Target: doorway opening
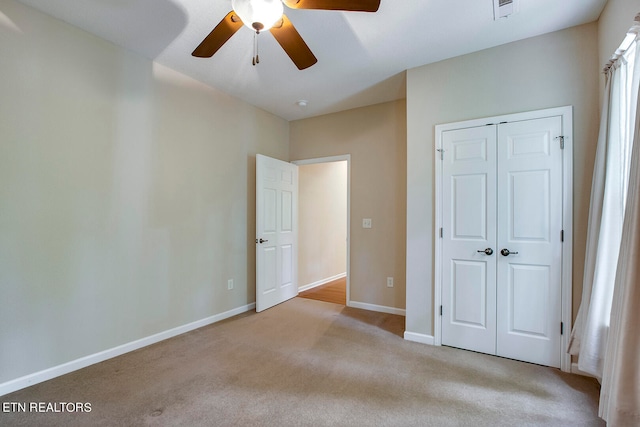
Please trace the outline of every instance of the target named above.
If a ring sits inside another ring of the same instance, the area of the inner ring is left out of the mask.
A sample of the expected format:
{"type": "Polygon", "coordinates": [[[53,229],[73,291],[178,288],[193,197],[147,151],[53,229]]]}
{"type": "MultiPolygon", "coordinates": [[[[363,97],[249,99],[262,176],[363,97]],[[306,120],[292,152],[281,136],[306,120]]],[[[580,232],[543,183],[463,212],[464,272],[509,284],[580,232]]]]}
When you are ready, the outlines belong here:
{"type": "Polygon", "coordinates": [[[298,248],[298,280],[300,297],[345,305],[349,305],[350,298],[349,283],[349,200],[350,155],[293,161],[299,167],[298,248]]]}

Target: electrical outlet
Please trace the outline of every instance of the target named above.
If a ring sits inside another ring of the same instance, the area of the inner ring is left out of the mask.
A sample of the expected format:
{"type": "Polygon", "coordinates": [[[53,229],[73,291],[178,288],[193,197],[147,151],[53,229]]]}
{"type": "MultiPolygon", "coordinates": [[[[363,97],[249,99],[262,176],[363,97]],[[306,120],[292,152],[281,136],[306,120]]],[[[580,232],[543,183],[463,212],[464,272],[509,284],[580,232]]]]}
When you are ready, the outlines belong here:
{"type": "Polygon", "coordinates": [[[362,228],[372,228],[372,220],[369,218],[363,218],[362,223],[362,228]]]}
{"type": "Polygon", "coordinates": [[[228,290],[232,290],[234,287],[234,283],[233,279],[229,279],[227,283],[227,288],[228,290]]]}
{"type": "Polygon", "coordinates": [[[393,277],[387,277],[387,287],[391,288],[394,287],[394,281],[393,277]]]}

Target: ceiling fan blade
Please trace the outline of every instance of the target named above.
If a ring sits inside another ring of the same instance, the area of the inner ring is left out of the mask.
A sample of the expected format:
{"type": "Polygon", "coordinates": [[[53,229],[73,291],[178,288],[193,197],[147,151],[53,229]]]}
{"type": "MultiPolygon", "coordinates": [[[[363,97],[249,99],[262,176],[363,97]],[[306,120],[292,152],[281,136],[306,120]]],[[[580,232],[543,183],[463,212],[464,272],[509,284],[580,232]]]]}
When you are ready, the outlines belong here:
{"type": "Polygon", "coordinates": [[[298,68],[300,70],[306,69],[318,61],[311,51],[298,32],[287,17],[283,14],[281,23],[278,23],[271,28],[270,31],[278,42],[298,68]]]}
{"type": "Polygon", "coordinates": [[[235,13],[234,11],[229,12],[193,52],[191,56],[206,58],[210,57],[217,52],[220,48],[243,24],[239,17],[235,13]]]}
{"type": "Polygon", "coordinates": [[[374,12],[378,10],[380,4],[380,0],[282,0],[289,7],[295,9],[313,9],[330,10],[351,11],[374,12]]]}

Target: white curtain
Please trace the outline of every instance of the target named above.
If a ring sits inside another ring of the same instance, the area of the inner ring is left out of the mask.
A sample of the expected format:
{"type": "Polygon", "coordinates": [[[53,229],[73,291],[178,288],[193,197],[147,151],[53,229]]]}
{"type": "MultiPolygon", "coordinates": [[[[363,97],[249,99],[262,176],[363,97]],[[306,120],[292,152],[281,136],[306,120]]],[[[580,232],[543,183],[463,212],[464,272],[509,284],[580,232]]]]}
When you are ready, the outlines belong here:
{"type": "Polygon", "coordinates": [[[606,75],[606,86],[593,176],[586,250],[582,300],[570,340],[569,353],[579,356],[578,365],[579,369],[598,378],[602,378],[616,273],[623,230],[624,210],[627,190],[631,142],[630,137],[633,129],[629,106],[631,100],[628,84],[634,63],[629,61],[628,55],[620,57],[607,68],[606,75]]]}
{"type": "Polygon", "coordinates": [[[634,120],[628,196],[626,206],[622,240],[615,282],[609,334],[605,353],[599,414],[611,426],[640,426],[640,234],[640,114],[640,107],[638,103],[640,99],[640,43],[637,36],[627,61],[635,61],[635,66],[631,80],[631,114],[634,120]]]}
{"type": "Polygon", "coordinates": [[[578,369],[598,377],[602,383],[599,414],[611,426],[640,426],[640,120],[638,103],[640,99],[640,13],[627,38],[606,69],[606,87],[592,184],[582,301],[570,340],[569,353],[579,356],[578,369]]]}

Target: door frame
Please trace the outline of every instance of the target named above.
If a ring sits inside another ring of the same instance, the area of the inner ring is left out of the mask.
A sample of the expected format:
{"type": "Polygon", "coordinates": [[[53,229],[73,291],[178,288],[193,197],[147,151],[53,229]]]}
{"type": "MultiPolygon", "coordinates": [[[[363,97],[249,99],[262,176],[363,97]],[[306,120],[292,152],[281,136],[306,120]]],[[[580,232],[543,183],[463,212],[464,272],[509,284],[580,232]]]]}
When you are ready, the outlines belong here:
{"type": "Polygon", "coordinates": [[[350,245],[351,237],[350,239],[351,197],[351,154],[346,154],[344,155],[333,156],[318,158],[306,159],[291,161],[291,163],[299,166],[323,163],[329,163],[343,161],[347,161],[347,208],[346,219],[347,223],[346,232],[347,236],[346,259],[346,306],[350,306],[351,302],[350,293],[350,245]]]}
{"type": "MultiPolygon", "coordinates": [[[[442,321],[440,313],[440,307],[442,303],[442,240],[439,236],[443,221],[442,202],[442,165],[441,156],[443,132],[452,130],[490,125],[495,125],[505,122],[511,122],[560,116],[562,121],[562,131],[564,138],[562,185],[563,204],[562,209],[562,227],[564,231],[564,243],[562,247],[561,306],[561,318],[564,326],[564,330],[561,336],[561,348],[567,350],[572,326],[572,259],[573,225],[573,133],[572,105],[554,108],[482,118],[443,124],[435,126],[435,211],[434,234],[436,238],[434,244],[434,304],[432,308],[434,329],[434,345],[442,346],[442,321]]],[[[571,356],[564,350],[561,356],[561,370],[565,372],[571,372],[571,356]]]]}

